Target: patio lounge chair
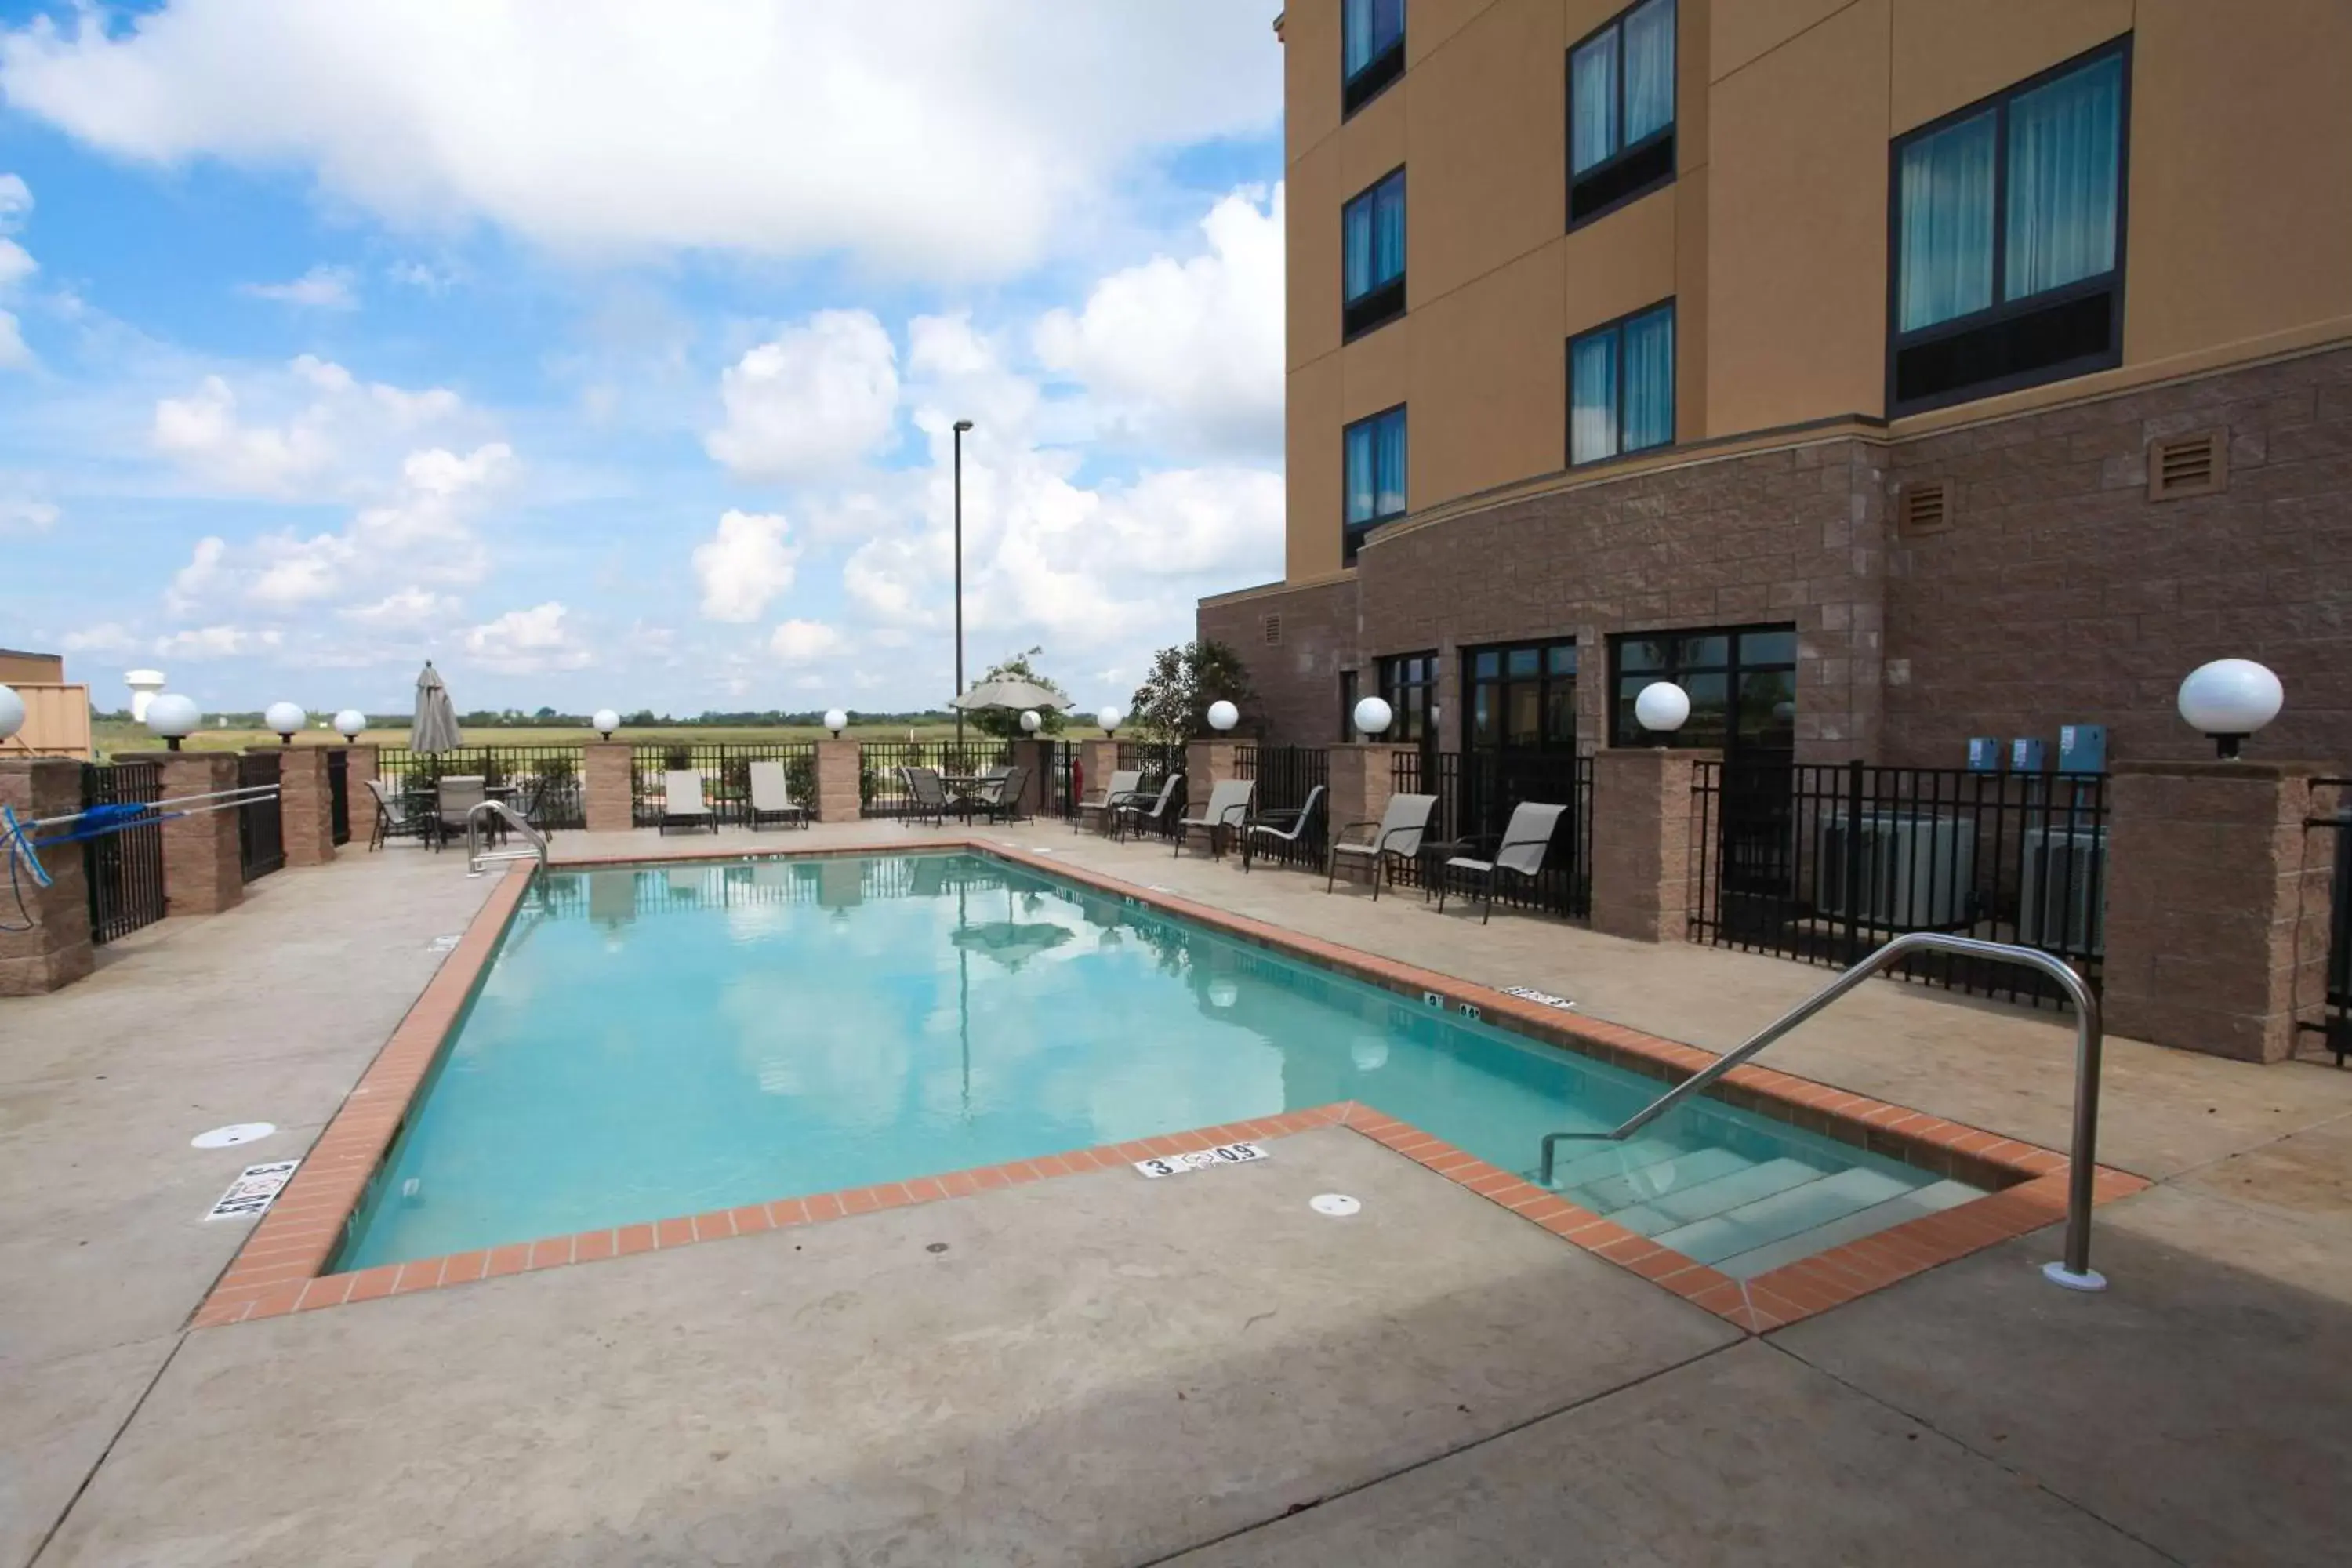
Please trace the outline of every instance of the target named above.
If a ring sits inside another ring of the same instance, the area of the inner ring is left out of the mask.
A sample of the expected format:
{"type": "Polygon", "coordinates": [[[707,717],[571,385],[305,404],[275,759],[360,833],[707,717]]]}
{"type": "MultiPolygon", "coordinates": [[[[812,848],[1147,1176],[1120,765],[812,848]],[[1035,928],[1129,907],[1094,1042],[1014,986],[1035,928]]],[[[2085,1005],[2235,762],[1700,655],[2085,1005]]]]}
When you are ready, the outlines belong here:
{"type": "Polygon", "coordinates": [[[1213,856],[1219,856],[1228,833],[1237,837],[1248,819],[1255,791],[1255,781],[1231,780],[1214,784],[1207,807],[1200,816],[1182,818],[1176,823],[1174,854],[1180,856],[1194,829],[1206,831],[1213,856]]]}
{"type": "Polygon", "coordinates": [[[1008,767],[1002,775],[992,779],[983,779],[971,802],[971,805],[987,813],[992,822],[1018,821],[1023,807],[1028,772],[1024,765],[1008,767]]]}
{"type": "Polygon", "coordinates": [[[429,836],[430,826],[424,816],[415,812],[405,798],[388,794],[380,779],[371,778],[365,781],[373,797],[376,809],[375,819],[368,847],[372,851],[397,837],[414,837],[422,841],[429,836]]]}
{"type": "Polygon", "coordinates": [[[1406,794],[1391,795],[1381,820],[1347,823],[1333,835],[1327,877],[1327,892],[1332,889],[1342,858],[1370,864],[1373,900],[1377,902],[1383,867],[1388,867],[1392,885],[1394,860],[1414,861],[1420,854],[1422,842],[1436,804],[1436,795],[1406,794]],[[1373,830],[1370,842],[1346,843],[1345,834],[1364,829],[1373,830]]]}
{"type": "Polygon", "coordinates": [[[1460,857],[1447,859],[1440,874],[1438,909],[1443,911],[1450,873],[1462,872],[1473,879],[1473,890],[1485,892],[1482,925],[1490,920],[1496,888],[1506,873],[1532,882],[1541,870],[1554,830],[1568,806],[1523,802],[1516,806],[1491,860],[1460,857]]]}
{"type": "Polygon", "coordinates": [[[939,769],[920,766],[903,766],[899,771],[910,803],[903,815],[907,820],[918,821],[929,820],[941,826],[950,805],[939,769]]]}
{"type": "Polygon", "coordinates": [[[1276,847],[1294,849],[1306,839],[1313,826],[1326,793],[1325,785],[1315,785],[1302,806],[1292,808],[1279,808],[1263,812],[1249,820],[1243,837],[1242,866],[1246,874],[1254,854],[1263,841],[1268,852],[1275,852],[1276,847]]]}
{"type": "Polygon", "coordinates": [[[448,775],[438,780],[436,788],[432,830],[436,849],[445,845],[453,835],[462,837],[466,833],[468,815],[474,806],[487,799],[486,780],[483,775],[448,775]]]}
{"type": "Polygon", "coordinates": [[[1112,819],[1122,837],[1129,831],[1149,826],[1158,828],[1172,821],[1179,808],[1173,803],[1181,798],[1185,776],[1181,773],[1171,773],[1166,777],[1157,796],[1147,804],[1143,791],[1136,792],[1112,812],[1112,819]]]}
{"type": "Polygon", "coordinates": [[[1073,832],[1082,829],[1088,813],[1094,813],[1099,816],[1104,830],[1108,832],[1111,820],[1110,814],[1137,792],[1141,776],[1139,770],[1117,770],[1112,773],[1104,794],[1099,799],[1080,801],[1073,813],[1073,832]]]}
{"type": "Polygon", "coordinates": [[[783,763],[772,760],[752,761],[749,767],[749,813],[751,825],[756,832],[762,825],[763,819],[772,818],[808,826],[808,814],[805,807],[793,798],[783,763]]]}
{"type": "Polygon", "coordinates": [[[715,833],[718,828],[717,817],[703,797],[701,774],[698,769],[667,770],[665,776],[665,798],[657,830],[665,833],[677,826],[698,830],[706,826],[715,833]]]}

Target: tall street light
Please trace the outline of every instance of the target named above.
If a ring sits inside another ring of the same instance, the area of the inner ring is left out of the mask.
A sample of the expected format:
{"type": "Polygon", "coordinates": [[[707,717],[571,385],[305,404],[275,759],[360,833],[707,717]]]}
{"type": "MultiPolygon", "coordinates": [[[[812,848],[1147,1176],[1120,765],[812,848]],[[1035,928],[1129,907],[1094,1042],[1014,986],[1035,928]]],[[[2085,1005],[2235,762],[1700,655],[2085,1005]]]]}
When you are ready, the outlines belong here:
{"type": "MultiPolygon", "coordinates": [[[[960,699],[965,689],[961,586],[962,579],[961,541],[962,489],[961,468],[961,447],[963,435],[974,427],[970,419],[959,419],[953,425],[954,457],[953,461],[954,502],[955,683],[956,694],[960,699]]],[[[963,712],[960,707],[956,710],[957,741],[960,752],[963,742],[963,712]]]]}

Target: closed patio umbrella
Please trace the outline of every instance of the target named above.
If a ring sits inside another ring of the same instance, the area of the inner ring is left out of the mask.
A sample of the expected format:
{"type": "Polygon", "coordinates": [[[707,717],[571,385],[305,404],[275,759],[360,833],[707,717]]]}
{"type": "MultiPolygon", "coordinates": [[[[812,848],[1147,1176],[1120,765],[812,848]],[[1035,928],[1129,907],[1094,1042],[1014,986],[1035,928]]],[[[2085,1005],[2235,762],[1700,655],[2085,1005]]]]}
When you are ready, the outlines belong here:
{"type": "Polygon", "coordinates": [[[442,679],[428,659],[418,679],[409,747],[415,752],[430,753],[457,749],[465,743],[453,704],[442,679]]]}

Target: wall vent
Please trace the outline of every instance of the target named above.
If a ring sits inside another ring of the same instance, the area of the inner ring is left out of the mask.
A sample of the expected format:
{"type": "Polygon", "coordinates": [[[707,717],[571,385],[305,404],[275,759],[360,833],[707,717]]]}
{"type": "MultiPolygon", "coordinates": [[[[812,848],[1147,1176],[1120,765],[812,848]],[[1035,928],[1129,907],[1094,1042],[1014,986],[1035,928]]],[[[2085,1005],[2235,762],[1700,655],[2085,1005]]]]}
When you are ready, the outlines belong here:
{"type": "Polygon", "coordinates": [[[1953,485],[1948,479],[1906,484],[1902,489],[1899,506],[1899,528],[1905,535],[1934,533],[1948,530],[1951,524],[1953,506],[1953,485]]]}
{"type": "Polygon", "coordinates": [[[1262,641],[1267,645],[1278,645],[1281,641],[1281,616],[1277,614],[1268,614],[1262,616],[1262,641]]]}
{"type": "Polygon", "coordinates": [[[2216,428],[2152,442],[2148,455],[2148,499],[2155,501],[2217,493],[2225,487],[2227,469],[2227,444],[2225,432],[2216,428]]]}

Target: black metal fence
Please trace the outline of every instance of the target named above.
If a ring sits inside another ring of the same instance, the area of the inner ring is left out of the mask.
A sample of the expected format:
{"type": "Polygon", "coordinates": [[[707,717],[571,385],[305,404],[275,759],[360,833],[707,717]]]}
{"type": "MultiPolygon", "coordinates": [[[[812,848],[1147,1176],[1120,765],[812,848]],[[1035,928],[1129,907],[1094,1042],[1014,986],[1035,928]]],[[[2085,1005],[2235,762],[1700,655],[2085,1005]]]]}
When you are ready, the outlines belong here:
{"type": "Polygon", "coordinates": [[[488,786],[517,789],[531,823],[544,829],[582,829],[586,827],[583,748],[577,745],[468,746],[441,752],[419,753],[402,748],[383,748],[379,753],[379,778],[388,795],[405,796],[413,811],[432,812],[438,781],[450,776],[480,776],[488,786]]]}
{"type": "MultiPolygon", "coordinates": [[[[281,868],[284,863],[282,801],[275,795],[237,807],[242,879],[247,883],[281,868]]],[[[263,751],[239,756],[239,783],[242,787],[280,784],[281,760],[275,752],[263,751]]]]}
{"type": "Polygon", "coordinates": [[[2325,1003],[2319,1022],[2299,1021],[2300,1030],[2318,1035],[2340,1068],[2352,1055],[2352,778],[2322,778],[2313,781],[2320,809],[2305,826],[2335,832],[2329,940],[2325,1003]],[[2332,794],[2332,801],[2318,792],[2332,794]]]}
{"type": "Polygon", "coordinates": [[[1155,789],[1171,772],[1181,773],[1186,767],[1187,747],[1182,742],[1121,741],[1117,743],[1116,766],[1120,770],[1139,771],[1144,785],[1155,789]]]}
{"type": "MultiPolygon", "coordinates": [[[[1848,965],[1905,931],[1940,931],[2038,947],[2067,960],[2095,985],[2103,960],[2108,816],[2105,775],[1998,773],[1852,763],[1738,765],[1706,761],[1696,764],[1693,789],[1690,931],[1692,939],[1835,966],[1848,965]]],[[[2057,987],[2032,971],[1933,952],[1906,962],[1891,973],[1932,985],[2035,1005],[2063,1005],[2057,987]]]]}
{"type": "Polygon", "coordinates": [[[1320,868],[1328,831],[1328,752],[1321,748],[1276,747],[1243,742],[1235,751],[1235,775],[1255,783],[1254,813],[1298,810],[1318,786],[1325,789],[1311,822],[1295,841],[1257,835],[1252,851],[1284,865],[1320,868]]]}
{"type": "Polygon", "coordinates": [[[350,838],[349,753],[344,749],[335,748],[329,751],[328,768],[331,840],[337,847],[347,844],[350,838]]]}
{"type": "MultiPolygon", "coordinates": [[[[103,945],[163,918],[165,905],[161,822],[149,821],[83,841],[83,847],[92,942],[103,945]]],[[[161,766],[153,763],[120,763],[109,765],[85,764],[82,771],[83,807],[152,803],[162,798],[161,766]]]]}
{"type": "Polygon", "coordinates": [[[1045,779],[1041,783],[1040,815],[1066,819],[1075,814],[1082,788],[1094,786],[1098,781],[1083,781],[1080,776],[1080,749],[1078,743],[1063,740],[1047,742],[1047,766],[1045,779]]]}
{"type": "Polygon", "coordinates": [[[1590,917],[1593,759],[1562,752],[1482,751],[1435,753],[1433,771],[1427,752],[1400,752],[1393,757],[1391,784],[1394,793],[1426,793],[1438,796],[1423,868],[1408,870],[1398,879],[1407,885],[1428,880],[1443,859],[1457,853],[1482,858],[1499,846],[1514,809],[1523,802],[1570,806],[1558,822],[1539,875],[1533,883],[1508,878],[1497,884],[1496,902],[1576,919],[1590,917]]]}
{"type": "Polygon", "coordinates": [[[909,767],[930,767],[946,776],[969,776],[1013,761],[1011,742],[985,737],[975,737],[961,743],[952,741],[865,742],[862,748],[861,815],[869,817],[905,816],[914,806],[899,769],[909,767]]]}
{"type": "Polygon", "coordinates": [[[816,743],[813,741],[782,741],[767,742],[648,742],[634,747],[632,778],[632,822],[636,827],[658,826],[667,809],[667,773],[692,770],[700,774],[702,800],[721,824],[750,822],[750,766],[755,761],[781,761],[793,800],[813,809],[815,780],[816,743]]]}

